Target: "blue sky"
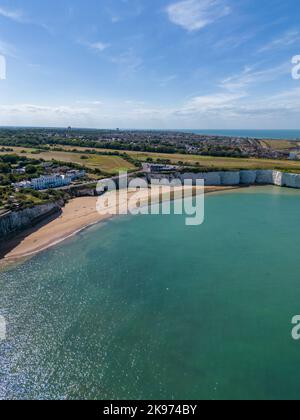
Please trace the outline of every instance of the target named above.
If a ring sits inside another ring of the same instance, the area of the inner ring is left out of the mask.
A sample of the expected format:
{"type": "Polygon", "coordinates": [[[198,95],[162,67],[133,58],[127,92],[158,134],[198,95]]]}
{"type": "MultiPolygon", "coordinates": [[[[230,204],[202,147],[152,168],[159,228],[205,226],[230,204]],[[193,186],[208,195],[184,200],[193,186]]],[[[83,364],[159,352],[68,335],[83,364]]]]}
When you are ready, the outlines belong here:
{"type": "Polygon", "coordinates": [[[67,0],[0,0],[0,54],[5,57],[7,64],[7,79],[0,81],[0,125],[19,125],[140,128],[270,128],[300,128],[300,81],[291,77],[292,57],[300,54],[300,2],[296,0],[67,0]]]}

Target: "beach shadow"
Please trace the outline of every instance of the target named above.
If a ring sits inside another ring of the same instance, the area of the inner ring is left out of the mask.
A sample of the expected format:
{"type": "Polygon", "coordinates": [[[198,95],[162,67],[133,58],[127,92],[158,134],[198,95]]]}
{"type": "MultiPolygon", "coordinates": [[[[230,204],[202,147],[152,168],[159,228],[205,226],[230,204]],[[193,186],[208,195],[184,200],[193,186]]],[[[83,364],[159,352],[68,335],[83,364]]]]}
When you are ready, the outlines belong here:
{"type": "Polygon", "coordinates": [[[58,218],[62,215],[62,210],[59,210],[53,213],[46,217],[41,220],[36,221],[29,227],[22,231],[8,236],[3,239],[0,239],[0,261],[16,247],[28,236],[37,231],[46,225],[58,218]]]}

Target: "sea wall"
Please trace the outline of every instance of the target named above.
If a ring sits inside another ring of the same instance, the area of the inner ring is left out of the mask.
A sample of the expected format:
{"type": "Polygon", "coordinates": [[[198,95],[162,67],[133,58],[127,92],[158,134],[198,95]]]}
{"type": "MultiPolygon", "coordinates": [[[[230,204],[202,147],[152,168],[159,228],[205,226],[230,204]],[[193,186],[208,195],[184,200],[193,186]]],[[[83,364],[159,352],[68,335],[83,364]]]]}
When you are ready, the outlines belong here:
{"type": "Polygon", "coordinates": [[[284,187],[296,188],[300,189],[300,174],[284,173],[279,171],[267,170],[243,170],[239,171],[229,171],[200,173],[184,173],[162,174],[148,174],[147,176],[148,182],[161,181],[169,182],[175,179],[179,179],[182,181],[191,180],[195,184],[197,180],[203,179],[206,186],[214,186],[259,185],[272,185],[284,187]]]}
{"type": "Polygon", "coordinates": [[[41,205],[15,212],[9,212],[1,216],[0,217],[0,241],[4,238],[8,236],[16,233],[25,229],[33,226],[41,221],[45,218],[57,212],[61,211],[62,206],[64,205],[64,201],[58,201],[58,202],[41,205]]]}

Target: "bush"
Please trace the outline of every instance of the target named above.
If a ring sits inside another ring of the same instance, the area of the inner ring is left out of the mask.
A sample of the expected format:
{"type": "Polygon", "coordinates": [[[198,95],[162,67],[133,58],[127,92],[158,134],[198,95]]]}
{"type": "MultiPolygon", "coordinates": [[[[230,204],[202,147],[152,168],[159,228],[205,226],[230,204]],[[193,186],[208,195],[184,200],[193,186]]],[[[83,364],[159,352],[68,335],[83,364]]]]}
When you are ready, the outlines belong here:
{"type": "Polygon", "coordinates": [[[36,167],[34,165],[30,164],[31,165],[27,165],[26,168],[26,173],[29,174],[35,174],[37,171],[36,167]]]}

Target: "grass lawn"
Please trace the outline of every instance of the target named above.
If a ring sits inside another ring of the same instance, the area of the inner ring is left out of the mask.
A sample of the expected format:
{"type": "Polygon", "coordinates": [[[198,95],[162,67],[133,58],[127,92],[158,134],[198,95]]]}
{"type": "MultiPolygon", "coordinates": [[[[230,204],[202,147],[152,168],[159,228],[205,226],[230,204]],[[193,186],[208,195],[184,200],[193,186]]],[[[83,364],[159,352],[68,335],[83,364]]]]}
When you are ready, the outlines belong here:
{"type": "MultiPolygon", "coordinates": [[[[174,164],[178,164],[178,162],[184,162],[191,166],[199,165],[199,170],[204,169],[215,169],[213,168],[222,169],[273,169],[290,170],[296,172],[300,172],[300,161],[279,160],[263,159],[259,159],[255,158],[251,159],[231,158],[221,157],[204,156],[184,154],[166,154],[160,153],[138,152],[127,151],[126,153],[135,159],[142,161],[146,161],[148,158],[157,159],[168,159],[174,164]]],[[[64,146],[65,151],[69,151],[74,149],[79,150],[84,153],[87,150],[92,150],[101,151],[101,149],[96,149],[80,147],[64,146]]]]}
{"type": "Polygon", "coordinates": [[[30,149],[22,147],[13,147],[14,152],[0,152],[0,155],[7,154],[15,153],[21,156],[25,156],[29,158],[36,159],[42,158],[46,161],[50,161],[53,159],[64,162],[69,163],[75,163],[93,169],[99,169],[105,172],[109,173],[114,174],[121,170],[131,170],[135,169],[134,165],[133,165],[122,158],[117,156],[93,155],[82,153],[82,154],[67,152],[60,152],[56,151],[42,152],[38,154],[34,154],[30,153],[35,149],[30,149]],[[86,156],[88,159],[81,159],[81,156],[86,156]],[[26,153],[22,153],[22,151],[26,151],[26,153]]]}
{"type": "MultiPolygon", "coordinates": [[[[126,153],[136,159],[141,161],[145,161],[149,158],[155,159],[165,159],[170,160],[173,164],[177,164],[182,161],[190,166],[198,166],[200,171],[206,169],[261,169],[274,169],[287,170],[300,173],[300,161],[261,159],[249,159],[233,158],[178,154],[170,154],[126,151],[126,153]]],[[[98,152],[105,151],[107,152],[112,150],[97,149],[69,146],[58,146],[64,148],[65,152],[61,151],[59,152],[53,151],[47,152],[43,152],[39,154],[31,154],[32,149],[27,149],[20,147],[13,148],[15,153],[20,155],[22,150],[26,150],[26,156],[33,158],[42,158],[48,161],[54,159],[65,162],[73,162],[93,169],[98,168],[104,171],[112,174],[122,170],[131,170],[136,168],[134,166],[122,158],[117,156],[107,156],[95,155],[86,153],[87,150],[95,150],[98,152]],[[75,149],[81,153],[71,153],[75,149]],[[88,159],[81,159],[81,156],[86,156],[88,159]]],[[[2,152],[1,154],[7,154],[7,152],[2,152]]]]}
{"type": "Polygon", "coordinates": [[[220,168],[225,169],[294,169],[300,172],[300,161],[273,160],[267,159],[252,159],[230,158],[222,157],[200,156],[192,155],[170,154],[150,153],[128,152],[135,158],[144,161],[150,157],[156,159],[168,159],[175,164],[181,161],[190,165],[193,166],[199,165],[199,168],[208,169],[220,168]]]}
{"type": "Polygon", "coordinates": [[[264,145],[269,147],[273,149],[285,151],[283,150],[290,150],[294,148],[299,147],[300,142],[297,142],[293,141],[293,142],[286,140],[276,140],[278,141],[270,140],[261,140],[260,142],[264,147],[264,145]]]}

